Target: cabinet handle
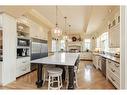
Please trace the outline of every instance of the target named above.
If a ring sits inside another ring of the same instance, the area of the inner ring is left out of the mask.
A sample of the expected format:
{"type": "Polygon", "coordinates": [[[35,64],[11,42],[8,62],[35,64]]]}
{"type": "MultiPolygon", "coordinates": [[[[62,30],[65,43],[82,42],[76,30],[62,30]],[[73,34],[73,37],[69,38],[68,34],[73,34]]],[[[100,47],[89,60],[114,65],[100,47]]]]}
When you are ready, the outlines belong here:
{"type": "Polygon", "coordinates": [[[23,68],[25,69],[22,69],[22,71],[26,71],[27,68],[23,68]]]}
{"type": "Polygon", "coordinates": [[[115,72],[115,70],[111,68],[111,71],[114,72],[115,72]]]}
{"type": "Polygon", "coordinates": [[[111,61],[107,61],[110,63],[111,63],[111,61]]]}
{"type": "Polygon", "coordinates": [[[116,65],[115,63],[115,65],[118,69],[119,65],[116,65]]]}
{"type": "Polygon", "coordinates": [[[110,77],[112,81],[116,82],[115,81],[112,77],[110,77]]]}
{"type": "Polygon", "coordinates": [[[24,61],[21,63],[26,63],[28,61],[24,61]]]}

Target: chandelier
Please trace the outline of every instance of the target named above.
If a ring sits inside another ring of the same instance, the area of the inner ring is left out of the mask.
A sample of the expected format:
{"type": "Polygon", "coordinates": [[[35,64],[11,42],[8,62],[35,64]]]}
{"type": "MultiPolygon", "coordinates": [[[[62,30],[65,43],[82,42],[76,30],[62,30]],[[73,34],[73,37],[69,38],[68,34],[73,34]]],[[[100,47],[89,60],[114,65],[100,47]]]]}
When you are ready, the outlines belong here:
{"type": "Polygon", "coordinates": [[[56,25],[54,31],[54,33],[56,37],[60,37],[62,35],[62,31],[61,30],[58,26],[57,18],[58,16],[58,7],[56,5],[56,25]]]}

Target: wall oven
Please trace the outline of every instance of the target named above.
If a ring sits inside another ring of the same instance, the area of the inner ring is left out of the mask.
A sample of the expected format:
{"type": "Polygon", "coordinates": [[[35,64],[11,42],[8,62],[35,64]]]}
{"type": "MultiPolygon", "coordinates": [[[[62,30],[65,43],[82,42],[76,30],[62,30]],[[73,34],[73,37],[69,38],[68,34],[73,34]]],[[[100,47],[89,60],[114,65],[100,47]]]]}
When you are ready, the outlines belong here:
{"type": "Polygon", "coordinates": [[[28,46],[29,48],[30,44],[30,40],[28,39],[23,38],[25,39],[22,38],[18,38],[17,42],[17,46],[28,46]]]}

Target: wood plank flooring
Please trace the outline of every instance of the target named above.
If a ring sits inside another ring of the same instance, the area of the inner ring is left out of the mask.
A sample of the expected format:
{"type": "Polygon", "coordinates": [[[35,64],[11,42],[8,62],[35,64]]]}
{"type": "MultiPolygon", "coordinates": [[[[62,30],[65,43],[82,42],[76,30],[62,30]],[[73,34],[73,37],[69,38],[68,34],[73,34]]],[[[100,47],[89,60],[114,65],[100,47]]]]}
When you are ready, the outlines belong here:
{"type": "MultiPolygon", "coordinates": [[[[78,85],[79,87],[75,89],[81,90],[80,89],[84,90],[87,89],[115,89],[115,87],[107,80],[105,78],[99,70],[95,69],[96,68],[92,65],[92,61],[80,61],[78,76],[78,85]]],[[[16,81],[5,86],[1,86],[0,89],[25,89],[23,90],[28,89],[26,90],[33,89],[37,89],[35,84],[37,76],[36,71],[34,71],[21,77],[16,80],[16,81]]],[[[48,85],[47,84],[49,83],[45,82],[44,86],[41,88],[38,89],[43,89],[46,90],[48,85]]],[[[64,83],[64,87],[61,89],[66,89],[66,83],[64,83]]]]}

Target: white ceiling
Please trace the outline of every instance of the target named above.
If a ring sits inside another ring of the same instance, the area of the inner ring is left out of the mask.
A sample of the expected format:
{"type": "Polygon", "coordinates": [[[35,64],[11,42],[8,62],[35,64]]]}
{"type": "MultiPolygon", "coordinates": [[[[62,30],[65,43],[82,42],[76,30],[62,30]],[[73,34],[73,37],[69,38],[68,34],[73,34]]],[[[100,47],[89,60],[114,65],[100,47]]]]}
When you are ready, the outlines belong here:
{"type": "MultiPolygon", "coordinates": [[[[68,26],[70,23],[71,27],[71,31],[69,32],[76,33],[84,33],[89,34],[97,30],[103,22],[104,18],[108,15],[109,9],[113,9],[117,6],[58,6],[58,23],[62,30],[64,31],[65,24],[64,23],[64,19],[65,15],[67,18],[67,22],[68,26]]],[[[31,9],[35,9],[33,10],[37,11],[35,14],[38,12],[39,16],[37,15],[41,20],[40,16],[45,17],[45,20],[49,22],[55,26],[56,20],[56,6],[10,6],[2,7],[1,5],[0,10],[1,11],[6,10],[6,12],[10,13],[10,14],[18,17],[19,16],[27,12],[30,12],[31,9]]]]}
{"type": "MultiPolygon", "coordinates": [[[[86,32],[86,34],[89,34],[97,30],[102,23],[104,19],[108,14],[109,13],[109,9],[112,9],[116,6],[58,6],[58,23],[60,27],[61,27],[63,31],[65,26],[64,22],[64,18],[66,15],[67,19],[67,23],[71,25],[71,32],[74,33],[79,33],[86,32]]],[[[33,8],[45,17],[55,25],[56,21],[56,6],[33,6],[35,7],[31,7],[33,8]]]]}
{"type": "Polygon", "coordinates": [[[100,27],[101,23],[102,25],[105,19],[109,14],[110,13],[109,10],[115,10],[113,9],[117,6],[93,6],[92,9],[90,18],[88,24],[86,32],[86,34],[89,34],[96,31],[96,30],[100,27]]]}
{"type": "MultiPolygon", "coordinates": [[[[60,27],[64,30],[65,25],[64,20],[65,15],[67,18],[67,25],[68,23],[67,27],[70,23],[71,27],[71,32],[75,33],[84,32],[84,29],[88,23],[87,20],[89,16],[91,9],[91,7],[87,6],[58,6],[58,23],[60,27]]],[[[55,25],[56,21],[56,6],[38,6],[40,7],[36,6],[38,7],[32,7],[44,16],[55,25]]]]}

